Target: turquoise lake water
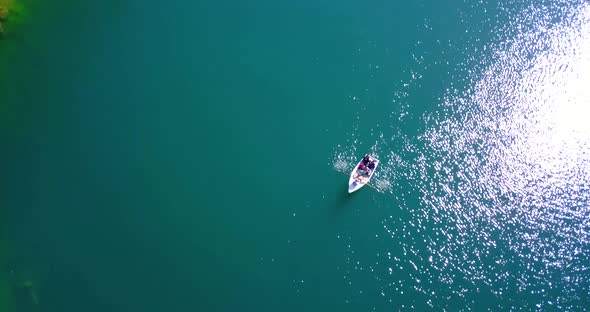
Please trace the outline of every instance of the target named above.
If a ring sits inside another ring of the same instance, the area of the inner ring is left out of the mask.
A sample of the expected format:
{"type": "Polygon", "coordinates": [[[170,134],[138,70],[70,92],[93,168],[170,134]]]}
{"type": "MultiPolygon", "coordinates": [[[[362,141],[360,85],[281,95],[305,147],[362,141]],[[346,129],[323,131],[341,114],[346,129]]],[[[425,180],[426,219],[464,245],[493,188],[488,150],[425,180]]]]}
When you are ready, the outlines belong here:
{"type": "Polygon", "coordinates": [[[581,310],[588,307],[590,290],[590,125],[587,121],[590,73],[590,6],[587,1],[352,1],[217,1],[60,1],[47,4],[31,1],[31,21],[0,41],[0,116],[4,146],[2,154],[2,226],[7,243],[7,270],[33,282],[41,311],[334,311],[581,310]],[[369,152],[382,159],[371,187],[348,195],[346,175],[360,157],[369,152]]]}

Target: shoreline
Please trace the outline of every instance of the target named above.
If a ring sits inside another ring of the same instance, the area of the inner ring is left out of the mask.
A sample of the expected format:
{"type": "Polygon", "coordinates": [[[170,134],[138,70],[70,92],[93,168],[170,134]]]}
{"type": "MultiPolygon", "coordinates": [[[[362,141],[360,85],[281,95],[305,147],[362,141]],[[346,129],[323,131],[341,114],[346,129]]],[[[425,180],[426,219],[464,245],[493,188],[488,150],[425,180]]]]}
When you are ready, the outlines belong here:
{"type": "MultiPolygon", "coordinates": [[[[5,262],[6,254],[6,247],[2,238],[0,236],[0,312],[10,312],[15,311],[14,300],[10,280],[8,276],[7,267],[5,262]]],[[[0,0],[0,39],[4,38],[6,31],[6,24],[13,6],[14,4],[14,0],[0,0]]],[[[0,235],[2,235],[1,230],[0,235]]]]}
{"type": "MultiPolygon", "coordinates": [[[[2,231],[3,225],[0,223],[0,312],[16,312],[15,300],[12,281],[11,281],[7,267],[7,246],[3,238],[4,234],[2,231]]],[[[17,4],[16,0],[0,0],[0,45],[6,36],[11,31],[12,27],[19,19],[19,12],[23,12],[22,7],[17,4]]]]}

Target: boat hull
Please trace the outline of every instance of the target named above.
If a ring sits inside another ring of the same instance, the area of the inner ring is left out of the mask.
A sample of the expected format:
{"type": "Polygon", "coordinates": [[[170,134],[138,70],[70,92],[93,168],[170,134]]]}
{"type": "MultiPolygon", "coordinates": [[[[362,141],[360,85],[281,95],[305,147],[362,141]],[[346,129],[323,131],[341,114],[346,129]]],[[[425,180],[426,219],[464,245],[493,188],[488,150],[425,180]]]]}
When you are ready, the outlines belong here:
{"type": "Polygon", "coordinates": [[[369,156],[371,161],[375,163],[375,168],[367,175],[365,171],[358,169],[360,164],[362,163],[362,158],[355,166],[350,174],[348,190],[349,193],[355,192],[364,186],[369,183],[379,164],[379,160],[370,155],[369,156]]]}

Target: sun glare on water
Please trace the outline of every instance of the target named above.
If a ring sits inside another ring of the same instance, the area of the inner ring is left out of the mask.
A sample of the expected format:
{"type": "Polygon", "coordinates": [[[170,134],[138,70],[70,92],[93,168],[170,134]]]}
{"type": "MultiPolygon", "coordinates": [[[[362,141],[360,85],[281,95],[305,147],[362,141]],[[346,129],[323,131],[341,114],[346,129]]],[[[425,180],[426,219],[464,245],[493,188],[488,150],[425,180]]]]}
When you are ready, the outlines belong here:
{"type": "MultiPolygon", "coordinates": [[[[379,278],[384,298],[392,298],[410,290],[433,308],[478,307],[478,294],[491,294],[500,309],[577,309],[585,307],[584,301],[590,291],[587,273],[590,269],[590,5],[582,1],[575,4],[559,3],[564,10],[555,14],[564,18],[558,23],[535,5],[522,15],[525,21],[516,20],[506,28],[521,29],[521,25],[537,25],[517,33],[510,33],[510,38],[489,47],[495,53],[483,62],[482,70],[471,75],[465,92],[450,92],[441,103],[438,111],[423,116],[425,130],[402,151],[386,157],[380,178],[391,181],[391,195],[401,190],[420,194],[420,207],[404,207],[404,201],[392,201],[413,212],[408,219],[384,219],[381,225],[390,238],[387,250],[379,252],[380,262],[387,264],[379,278]],[[395,279],[395,272],[412,272],[409,279],[395,279]],[[405,187],[397,182],[401,175],[411,186],[405,187]]],[[[381,142],[380,149],[386,154],[388,142],[381,142]]]]}
{"type": "Polygon", "coordinates": [[[445,240],[428,246],[431,262],[448,286],[450,292],[458,296],[473,287],[479,291],[489,290],[508,308],[536,301],[536,308],[553,305],[571,307],[580,304],[580,295],[587,291],[587,284],[581,282],[587,265],[584,254],[590,251],[590,134],[589,110],[590,89],[587,85],[590,80],[590,9],[585,5],[570,23],[550,28],[539,27],[536,31],[521,34],[496,53],[495,60],[463,96],[449,96],[442,106],[444,113],[424,119],[429,128],[420,139],[427,143],[421,159],[414,167],[417,182],[425,207],[417,219],[422,223],[430,223],[445,240]],[[507,292],[522,295],[506,296],[507,292]]]}

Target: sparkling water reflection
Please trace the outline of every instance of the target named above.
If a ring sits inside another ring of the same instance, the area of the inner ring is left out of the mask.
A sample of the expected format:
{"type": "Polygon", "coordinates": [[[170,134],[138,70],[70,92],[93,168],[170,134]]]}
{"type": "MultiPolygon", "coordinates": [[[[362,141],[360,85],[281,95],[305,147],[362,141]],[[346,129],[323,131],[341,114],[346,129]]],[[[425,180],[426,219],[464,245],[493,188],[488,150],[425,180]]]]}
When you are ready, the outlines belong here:
{"type": "MultiPolygon", "coordinates": [[[[386,219],[381,223],[392,239],[387,250],[404,250],[396,256],[380,251],[379,255],[385,265],[380,278],[383,296],[397,296],[410,289],[422,295],[426,304],[435,308],[470,309],[477,306],[477,299],[488,294],[498,308],[552,309],[569,310],[583,309],[589,298],[590,230],[590,111],[590,6],[584,2],[568,4],[560,3],[552,13],[563,17],[559,23],[553,23],[556,18],[548,13],[547,6],[530,9],[528,17],[504,28],[511,37],[491,47],[493,54],[481,61],[482,71],[472,71],[465,91],[450,90],[437,112],[424,116],[425,131],[413,142],[407,144],[403,155],[385,155],[386,164],[377,178],[391,182],[387,190],[393,194],[404,188],[399,180],[404,179],[420,192],[420,205],[407,220],[386,219]],[[393,273],[406,269],[408,273],[403,279],[393,273]]],[[[386,150],[387,142],[382,142],[380,149],[386,150]]],[[[347,157],[340,156],[339,166],[347,157]]]]}

